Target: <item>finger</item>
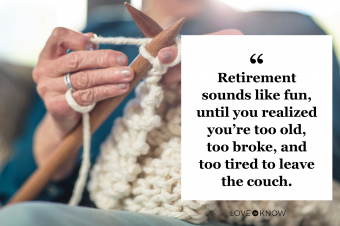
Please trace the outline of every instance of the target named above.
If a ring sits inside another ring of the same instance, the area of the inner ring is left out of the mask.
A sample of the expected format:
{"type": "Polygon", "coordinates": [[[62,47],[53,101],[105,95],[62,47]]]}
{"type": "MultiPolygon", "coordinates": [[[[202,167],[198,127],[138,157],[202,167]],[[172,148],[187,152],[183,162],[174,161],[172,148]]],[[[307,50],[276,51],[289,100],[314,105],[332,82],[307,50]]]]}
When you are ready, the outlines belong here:
{"type": "MultiPolygon", "coordinates": [[[[110,68],[90,70],[86,70],[77,72],[70,75],[71,83],[74,89],[79,90],[87,89],[96,86],[110,84],[128,83],[132,80],[134,76],[134,72],[131,68],[127,67],[110,67],[110,68]]],[[[65,84],[63,76],[56,78],[59,85],[55,85],[56,89],[59,87],[63,89],[56,91],[63,92],[67,92],[67,87],[65,84]]],[[[49,80],[54,80],[53,78],[49,80]]]]}
{"type": "Polygon", "coordinates": [[[243,34],[240,30],[234,29],[225,29],[227,30],[223,30],[216,32],[208,34],[206,35],[243,35],[243,34]]]}
{"type": "Polygon", "coordinates": [[[46,75],[52,77],[64,75],[66,73],[70,72],[74,72],[82,70],[100,68],[105,68],[119,66],[128,66],[128,59],[126,55],[120,52],[112,50],[106,50],[84,51],[80,51],[72,52],[50,62],[49,63],[47,68],[45,68],[46,72],[46,75]]]}
{"type": "Polygon", "coordinates": [[[86,106],[102,100],[106,99],[123,94],[124,93],[129,89],[129,83],[123,83],[119,84],[107,85],[99,86],[83,90],[79,90],[75,91],[72,95],[75,100],[78,104],[82,106],[86,106]]]}
{"type": "Polygon", "coordinates": [[[167,73],[164,75],[163,76],[161,80],[161,84],[168,86],[179,82],[180,80],[181,82],[181,63],[169,69],[167,73]]]}
{"type": "Polygon", "coordinates": [[[56,119],[61,119],[65,120],[75,121],[79,120],[79,113],[75,113],[73,109],[69,106],[67,102],[64,94],[49,93],[49,94],[45,96],[44,101],[47,111],[56,119]]]}
{"type": "MultiPolygon", "coordinates": [[[[87,33],[84,33],[84,35],[90,39],[92,38],[96,38],[97,36],[97,35],[91,32],[87,33]]],[[[99,49],[99,45],[101,44],[93,44],[93,50],[98,50],[99,49]]]]}
{"type": "Polygon", "coordinates": [[[160,50],[158,54],[158,57],[161,63],[166,64],[168,64],[172,62],[176,59],[178,51],[177,45],[175,43],[168,47],[166,47],[160,50]]]}
{"type": "Polygon", "coordinates": [[[83,34],[66,28],[60,27],[54,29],[51,35],[47,41],[45,46],[40,55],[39,59],[53,59],[65,54],[67,49],[74,50],[90,50],[90,48],[93,48],[93,44],[90,41],[89,37],[83,34]]]}

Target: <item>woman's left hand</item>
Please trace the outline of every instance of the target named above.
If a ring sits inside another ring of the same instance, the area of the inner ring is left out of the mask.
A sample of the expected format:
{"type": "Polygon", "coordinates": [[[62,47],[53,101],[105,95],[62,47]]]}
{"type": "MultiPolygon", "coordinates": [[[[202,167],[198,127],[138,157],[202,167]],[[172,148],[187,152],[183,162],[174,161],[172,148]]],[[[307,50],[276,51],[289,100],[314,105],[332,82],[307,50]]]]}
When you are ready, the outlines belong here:
{"type": "MultiPolygon", "coordinates": [[[[167,86],[174,84],[177,84],[177,88],[179,93],[181,94],[181,63],[179,63],[179,64],[169,69],[167,73],[165,74],[160,82],[162,85],[167,86]]],[[[167,47],[160,50],[158,54],[158,57],[161,63],[166,64],[168,64],[172,62],[176,59],[178,50],[176,44],[172,44],[174,45],[167,47]]],[[[214,33],[206,34],[209,35],[242,35],[244,34],[240,31],[235,29],[228,29],[226,30],[222,30],[214,33]]]]}

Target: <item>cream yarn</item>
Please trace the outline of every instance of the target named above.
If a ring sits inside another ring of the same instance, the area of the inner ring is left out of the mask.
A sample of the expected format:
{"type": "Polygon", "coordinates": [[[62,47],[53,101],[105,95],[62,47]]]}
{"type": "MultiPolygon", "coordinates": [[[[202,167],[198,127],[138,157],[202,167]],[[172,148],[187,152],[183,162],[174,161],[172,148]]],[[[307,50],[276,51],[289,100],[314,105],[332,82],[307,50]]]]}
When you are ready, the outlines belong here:
{"type": "Polygon", "coordinates": [[[81,166],[79,171],[79,175],[74,187],[73,193],[68,205],[74,206],[78,205],[81,199],[84,188],[86,184],[88,172],[90,168],[91,164],[90,159],[91,134],[90,125],[90,117],[89,112],[95,107],[95,103],[88,106],[80,106],[74,99],[72,95],[72,89],[70,89],[65,93],[66,100],[72,109],[82,114],[83,126],[83,141],[84,139],[83,148],[83,158],[81,166]]]}
{"type": "MultiPolygon", "coordinates": [[[[101,146],[100,154],[90,174],[91,176],[88,186],[90,197],[98,208],[107,210],[120,209],[137,212],[167,216],[198,224],[205,222],[208,218],[233,224],[258,225],[329,225],[334,226],[339,224],[340,220],[337,210],[340,210],[339,199],[332,202],[308,201],[198,201],[181,201],[181,100],[175,86],[162,88],[157,84],[167,69],[180,61],[179,53],[175,63],[168,65],[161,65],[158,59],[151,56],[146,52],[145,47],[151,39],[97,38],[92,40],[95,43],[101,43],[142,44],[140,54],[151,62],[153,67],[145,78],[135,89],[136,98],[129,101],[124,111],[124,116],[116,120],[112,132],[101,146]],[[231,212],[237,210],[286,210],[286,216],[231,216],[231,212]]],[[[339,194],[339,186],[334,182],[334,193],[339,194]]],[[[177,39],[178,46],[180,51],[180,43],[177,39]]]]}

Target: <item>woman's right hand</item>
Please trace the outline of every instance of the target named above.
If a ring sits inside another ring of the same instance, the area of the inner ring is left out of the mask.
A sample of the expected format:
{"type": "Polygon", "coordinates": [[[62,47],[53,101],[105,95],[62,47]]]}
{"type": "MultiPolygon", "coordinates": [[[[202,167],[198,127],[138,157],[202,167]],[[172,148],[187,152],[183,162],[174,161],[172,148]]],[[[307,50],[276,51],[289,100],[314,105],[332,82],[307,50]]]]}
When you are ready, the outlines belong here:
{"type": "MultiPolygon", "coordinates": [[[[73,97],[78,104],[84,106],[109,98],[123,94],[129,89],[129,82],[134,78],[134,73],[132,69],[128,67],[128,58],[121,52],[110,50],[101,50],[87,51],[91,48],[98,49],[89,41],[95,35],[91,33],[83,34],[64,28],[56,28],[52,33],[40,55],[38,63],[33,72],[33,79],[37,84],[37,91],[43,100],[48,111],[35,133],[34,144],[34,153],[35,159],[38,165],[44,164],[51,155],[56,147],[68,133],[76,127],[81,118],[81,114],[74,111],[66,102],[65,95],[67,88],[64,82],[64,75],[69,72],[72,73],[70,77],[71,83],[75,91],[72,93],[73,97]],[[67,49],[73,50],[73,52],[66,54],[67,49]]],[[[75,157],[66,162],[64,168],[53,178],[57,180],[62,178],[72,171],[75,161],[75,157]]]]}

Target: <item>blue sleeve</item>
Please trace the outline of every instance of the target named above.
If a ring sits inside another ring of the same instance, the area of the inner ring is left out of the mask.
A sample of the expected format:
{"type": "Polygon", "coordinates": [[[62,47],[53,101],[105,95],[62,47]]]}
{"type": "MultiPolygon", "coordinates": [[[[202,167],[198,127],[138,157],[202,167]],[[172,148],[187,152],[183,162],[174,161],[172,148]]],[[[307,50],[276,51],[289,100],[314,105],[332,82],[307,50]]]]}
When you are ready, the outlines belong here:
{"type": "MultiPolygon", "coordinates": [[[[21,186],[29,177],[37,167],[34,160],[32,148],[34,131],[46,112],[46,110],[43,102],[36,92],[34,92],[32,103],[24,121],[23,130],[20,136],[15,141],[13,145],[13,153],[9,161],[3,170],[0,175],[0,203],[5,204],[9,199],[21,186]]],[[[67,202],[71,194],[75,180],[78,175],[79,164],[71,175],[64,180],[57,183],[50,182],[36,200],[67,202]]],[[[123,109],[129,99],[134,98],[134,94],[132,91],[128,96],[119,106],[115,111],[94,134],[92,138],[91,149],[91,162],[93,163],[98,155],[100,144],[104,141],[111,131],[114,120],[123,113],[123,109]]],[[[78,155],[81,156],[82,150],[81,150],[78,155]]],[[[80,161],[80,157],[78,157],[78,164],[80,161]]]]}
{"type": "Polygon", "coordinates": [[[32,98],[32,103],[24,121],[23,129],[20,136],[16,139],[13,145],[13,152],[11,158],[8,163],[3,170],[0,176],[0,199],[1,203],[5,204],[13,194],[20,186],[29,176],[36,168],[36,165],[32,153],[32,146],[33,132],[36,126],[40,121],[44,115],[46,111],[44,105],[42,101],[35,93],[32,98]]]}

